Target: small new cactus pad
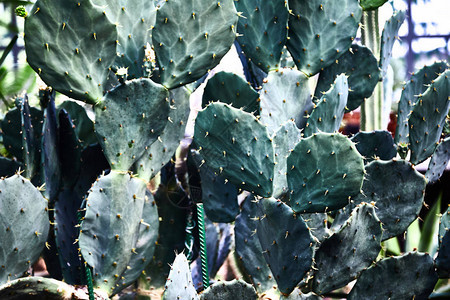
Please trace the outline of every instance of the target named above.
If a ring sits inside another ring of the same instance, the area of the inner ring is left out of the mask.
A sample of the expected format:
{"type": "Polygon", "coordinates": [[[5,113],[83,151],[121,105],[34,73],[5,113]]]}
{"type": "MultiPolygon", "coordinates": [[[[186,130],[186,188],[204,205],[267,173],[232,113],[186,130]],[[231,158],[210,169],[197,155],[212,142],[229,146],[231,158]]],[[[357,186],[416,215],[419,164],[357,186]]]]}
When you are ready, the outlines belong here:
{"type": "MultiPolygon", "coordinates": [[[[22,116],[20,108],[14,108],[8,111],[1,122],[1,126],[3,141],[4,146],[9,153],[17,158],[18,160],[23,161],[23,140],[22,136],[23,132],[21,117],[22,116]]],[[[30,108],[31,118],[31,122],[33,129],[34,135],[34,139],[39,139],[42,133],[43,119],[43,112],[33,107],[30,108]]]]}
{"type": "Polygon", "coordinates": [[[359,132],[354,136],[350,139],[356,144],[356,148],[358,151],[364,158],[366,162],[370,162],[375,159],[388,160],[392,159],[396,156],[397,150],[394,141],[390,132],[383,130],[378,130],[370,132],[359,132]]]}
{"type": "Polygon", "coordinates": [[[142,78],[127,82],[108,92],[102,100],[98,102],[95,108],[95,129],[105,154],[113,169],[127,171],[136,160],[141,157],[144,152],[146,147],[156,140],[162,132],[168,121],[169,109],[169,92],[162,86],[146,78],[142,78]]]}
{"type": "Polygon", "coordinates": [[[273,185],[274,189],[273,196],[277,198],[288,192],[288,186],[286,176],[287,170],[286,159],[294,148],[296,144],[300,141],[301,137],[301,133],[293,121],[288,121],[280,127],[274,134],[272,137],[273,146],[274,146],[275,159],[274,176],[273,185]]]}
{"type": "Polygon", "coordinates": [[[351,216],[343,227],[337,232],[323,242],[315,254],[315,268],[313,286],[313,291],[318,294],[323,294],[344,286],[351,281],[357,278],[361,272],[372,264],[376,259],[381,249],[381,242],[382,232],[381,223],[376,215],[375,207],[370,204],[361,204],[353,210],[351,216]]]}
{"type": "Polygon", "coordinates": [[[84,148],[92,144],[98,143],[98,141],[94,131],[94,125],[92,121],[88,116],[85,109],[80,105],[74,101],[65,101],[58,106],[58,110],[64,109],[71,117],[71,121],[75,127],[74,129],[81,145],[84,148]]]}
{"type": "Polygon", "coordinates": [[[144,153],[140,159],[135,162],[135,169],[138,177],[142,178],[147,181],[158,173],[161,168],[168,163],[174,154],[184,136],[190,110],[189,109],[189,100],[190,94],[185,87],[181,87],[169,91],[169,99],[170,109],[165,127],[156,140],[151,144],[146,146],[144,153]]]}
{"type": "Polygon", "coordinates": [[[154,1],[148,1],[144,0],[136,1],[121,0],[117,1],[97,0],[90,1],[101,10],[102,10],[110,22],[116,26],[118,34],[117,53],[114,63],[115,68],[127,68],[128,78],[138,78],[144,76],[143,67],[145,58],[145,51],[148,43],[151,43],[151,31],[156,19],[156,10],[154,1]]]}
{"type": "Polygon", "coordinates": [[[204,158],[206,164],[219,174],[232,183],[243,189],[264,197],[270,197],[273,191],[274,163],[274,155],[272,142],[268,135],[267,130],[253,115],[232,107],[226,104],[216,102],[211,104],[206,108],[198,113],[195,126],[194,142],[201,148],[200,153],[204,158]]]}
{"type": "Polygon", "coordinates": [[[349,87],[346,75],[340,74],[336,79],[329,90],[321,96],[320,100],[315,105],[307,121],[306,126],[303,132],[304,136],[308,137],[317,132],[327,132],[332,133],[338,131],[340,127],[344,114],[348,96],[349,87]]]}
{"type": "Polygon", "coordinates": [[[0,218],[1,222],[0,235],[0,284],[4,283],[22,276],[34,262],[38,259],[47,239],[49,228],[49,220],[47,208],[47,202],[38,190],[34,187],[30,181],[19,175],[14,176],[0,180],[0,218]]]}
{"type": "Polygon", "coordinates": [[[436,272],[434,271],[433,260],[429,255],[424,253],[413,252],[401,256],[382,259],[362,273],[349,295],[349,300],[370,299],[428,299],[438,279],[436,272]]]}
{"type": "Polygon", "coordinates": [[[283,124],[290,119],[299,124],[303,115],[303,110],[306,103],[310,98],[310,92],[308,78],[300,71],[292,69],[281,69],[278,71],[271,71],[265,80],[260,91],[261,104],[260,102],[261,110],[260,114],[261,118],[261,122],[267,126],[270,134],[273,134],[283,124]]]}
{"type": "MultiPolygon", "coordinates": [[[[79,243],[84,260],[93,268],[93,274],[94,286],[103,290],[110,295],[119,288],[118,283],[122,281],[133,281],[137,278],[125,278],[128,265],[138,265],[134,260],[139,260],[144,253],[149,254],[148,260],[149,262],[154,249],[154,244],[148,244],[138,253],[138,243],[143,222],[143,209],[146,198],[146,184],[142,179],[132,178],[129,174],[112,171],[109,175],[104,175],[94,183],[87,197],[86,213],[81,225],[79,243]]],[[[140,272],[145,268],[145,264],[139,264],[140,272]]],[[[158,230],[153,223],[151,230],[158,230]]],[[[132,272],[139,274],[136,269],[132,272]]]]}
{"type": "Polygon", "coordinates": [[[383,4],[387,2],[387,0],[360,0],[360,4],[364,11],[373,10],[383,5],[383,4]]]}
{"type": "Polygon", "coordinates": [[[450,236],[449,232],[450,224],[450,208],[448,208],[440,218],[439,231],[439,248],[438,255],[435,261],[436,267],[440,278],[450,278],[450,236]]]}
{"type": "Polygon", "coordinates": [[[254,64],[266,72],[278,68],[283,48],[287,40],[287,25],[289,16],[287,1],[283,0],[268,1],[262,0],[239,0],[234,2],[237,10],[241,15],[238,21],[237,29],[239,34],[237,40],[245,54],[254,64]]]}
{"type": "Polygon", "coordinates": [[[251,113],[259,113],[259,94],[240,76],[232,73],[224,72],[219,72],[209,79],[204,90],[202,101],[202,107],[205,108],[209,103],[218,101],[229,104],[236,108],[241,108],[245,111],[251,113]]]}
{"type": "Polygon", "coordinates": [[[232,0],[219,1],[213,0],[172,0],[166,2],[157,12],[157,16],[152,38],[157,60],[161,69],[162,84],[169,89],[190,83],[200,78],[209,70],[216,66],[224,55],[228,52],[235,39],[238,15],[236,11],[232,0]]]}
{"type": "Polygon", "coordinates": [[[99,8],[93,6],[89,0],[39,0],[34,5],[25,21],[25,48],[28,62],[44,81],[58,91],[72,98],[94,104],[102,98],[105,89],[104,85],[107,79],[110,67],[116,56],[117,27],[109,21],[99,8]]]}
{"type": "Polygon", "coordinates": [[[141,275],[145,266],[152,261],[157,239],[158,237],[159,224],[157,207],[153,196],[149,190],[147,189],[145,194],[143,211],[142,212],[142,219],[140,220],[138,237],[134,249],[132,249],[133,254],[124,273],[121,276],[118,285],[115,289],[114,294],[115,294],[130,285],[141,275]]]}
{"type": "Polygon", "coordinates": [[[301,217],[296,215],[291,208],[281,201],[273,198],[266,198],[260,200],[257,205],[259,214],[256,218],[258,223],[257,228],[257,233],[265,259],[270,268],[278,286],[279,291],[285,295],[290,294],[310,269],[312,264],[315,245],[314,239],[308,227],[301,217]]]}
{"type": "Polygon", "coordinates": [[[223,176],[218,175],[204,163],[203,157],[196,151],[191,151],[191,156],[198,170],[201,179],[202,201],[204,205],[205,212],[209,220],[220,223],[229,223],[233,222],[240,211],[238,200],[238,190],[234,184],[225,182],[225,180],[223,176]]]}
{"type": "Polygon", "coordinates": [[[394,12],[393,16],[388,20],[387,20],[383,29],[381,40],[380,58],[379,65],[382,70],[382,78],[386,78],[386,73],[392,57],[392,51],[395,41],[399,39],[398,32],[406,17],[406,12],[401,10],[400,11],[394,12]]]}
{"type": "Polygon", "coordinates": [[[402,160],[398,160],[384,161],[376,160],[366,165],[366,171],[367,175],[362,188],[362,193],[355,198],[347,207],[336,216],[335,221],[336,224],[342,224],[347,218],[353,208],[361,202],[375,202],[377,216],[383,224],[383,240],[402,234],[407,228],[417,217],[422,207],[423,203],[426,184],[426,180],[424,176],[417,171],[413,167],[409,162],[402,160]]]}
{"type": "MultiPolygon", "coordinates": [[[[80,288],[77,288],[64,282],[50,278],[34,276],[14,280],[0,287],[0,299],[5,300],[41,299],[52,300],[67,300],[88,299],[87,293],[80,288]]],[[[98,296],[97,294],[97,299],[106,299],[98,296]]]]}
{"type": "Polygon", "coordinates": [[[21,125],[22,147],[23,150],[22,155],[22,159],[24,163],[25,171],[25,177],[31,179],[38,171],[40,160],[41,132],[34,132],[40,128],[35,129],[33,125],[32,118],[31,109],[28,102],[28,98],[25,94],[25,97],[16,99],[16,105],[18,109],[19,107],[21,118],[21,125]]]}
{"type": "Polygon", "coordinates": [[[443,174],[450,159],[450,137],[445,138],[437,147],[431,158],[428,168],[425,175],[427,179],[428,183],[433,183],[437,181],[443,174]]]}
{"type": "Polygon", "coordinates": [[[280,296],[280,300],[320,300],[323,298],[319,296],[312,293],[304,293],[299,289],[297,288],[288,296],[287,297],[282,295],[280,296]]]}
{"type": "Polygon", "coordinates": [[[315,93],[315,98],[320,99],[322,94],[326,92],[339,74],[344,73],[348,76],[348,83],[349,89],[346,110],[351,111],[359,107],[364,100],[372,95],[374,89],[380,78],[380,70],[378,66],[378,62],[371,51],[371,50],[366,47],[355,44],[333,63],[322,71],[320,73],[315,93]]]}
{"type": "Polygon", "coordinates": [[[200,294],[200,300],[226,300],[241,299],[256,300],[258,299],[258,295],[255,290],[251,285],[247,283],[242,280],[235,280],[225,282],[219,281],[207,288],[204,292],[200,294]]]}
{"type": "Polygon", "coordinates": [[[395,142],[398,144],[402,143],[409,144],[409,133],[408,120],[414,106],[428,87],[440,74],[444,72],[447,67],[447,62],[437,62],[430,66],[425,66],[416,73],[412,74],[410,79],[404,86],[398,105],[397,125],[395,135],[395,142]]]}
{"type": "Polygon", "coordinates": [[[168,300],[174,299],[187,300],[197,300],[198,296],[192,280],[191,273],[189,266],[189,263],[185,255],[182,252],[181,254],[177,254],[173,263],[170,268],[170,272],[164,290],[163,299],[168,300]]]}
{"type": "Polygon", "coordinates": [[[326,213],[306,213],[300,215],[310,229],[312,235],[316,238],[319,243],[321,243],[328,238],[331,234],[331,233],[327,226],[327,218],[328,218],[326,213]]]}
{"type": "Polygon", "coordinates": [[[300,141],[287,159],[287,179],[290,192],[290,205],[295,212],[322,212],[335,210],[341,208],[349,203],[350,198],[358,194],[361,188],[364,176],[364,166],[363,159],[356,149],[354,144],[346,137],[338,133],[318,133],[300,141]]]}
{"type": "Polygon", "coordinates": [[[289,7],[292,11],[289,17],[289,38],[287,44],[287,48],[293,57],[298,69],[311,76],[317,73],[331,64],[348,50],[356,36],[362,14],[362,10],[358,0],[345,0],[341,1],[327,0],[289,0],[289,7]]]}
{"type": "Polygon", "coordinates": [[[276,284],[271,271],[263,255],[263,251],[257,235],[257,227],[258,223],[257,218],[259,214],[256,201],[254,195],[249,195],[245,200],[240,215],[236,218],[235,225],[235,249],[238,263],[242,266],[244,273],[250,280],[257,291],[261,293],[272,289],[276,284]]]}
{"type": "Polygon", "coordinates": [[[408,122],[410,128],[409,133],[411,156],[410,161],[416,165],[431,156],[435,149],[440,138],[444,125],[447,114],[450,108],[450,70],[447,70],[434,80],[415,105],[408,122]]]}

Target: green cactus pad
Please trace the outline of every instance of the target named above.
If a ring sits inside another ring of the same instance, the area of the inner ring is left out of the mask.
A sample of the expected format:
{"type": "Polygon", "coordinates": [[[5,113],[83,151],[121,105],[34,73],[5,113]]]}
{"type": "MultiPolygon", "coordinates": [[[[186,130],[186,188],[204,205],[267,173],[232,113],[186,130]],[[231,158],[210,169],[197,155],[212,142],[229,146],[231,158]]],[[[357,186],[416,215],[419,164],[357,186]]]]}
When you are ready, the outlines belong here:
{"type": "Polygon", "coordinates": [[[151,43],[151,31],[156,19],[156,10],[154,1],[146,1],[144,0],[131,2],[126,0],[113,1],[101,0],[92,0],[93,4],[99,7],[100,10],[104,11],[109,21],[116,26],[118,34],[117,56],[113,64],[118,68],[127,68],[128,74],[128,78],[132,79],[144,76],[143,67],[145,56],[145,50],[147,43],[151,43]]]}
{"type": "Polygon", "coordinates": [[[300,215],[301,217],[305,222],[309,228],[312,234],[317,240],[320,244],[321,243],[325,240],[330,237],[331,233],[327,226],[327,214],[325,213],[305,213],[307,214],[302,214],[300,215]]]}
{"type": "Polygon", "coordinates": [[[58,91],[72,98],[94,104],[102,98],[110,66],[116,57],[116,50],[117,30],[115,25],[110,22],[100,9],[94,7],[89,0],[72,0],[66,1],[40,0],[36,2],[25,21],[25,48],[28,62],[44,81],[58,91]]]}
{"type": "MultiPolygon", "coordinates": [[[[34,276],[14,280],[0,287],[0,298],[3,300],[43,299],[50,300],[84,299],[88,299],[87,291],[84,291],[80,288],[75,287],[64,282],[50,278],[34,276]]],[[[97,294],[95,295],[98,299],[106,299],[97,294]]]]}
{"type": "Polygon", "coordinates": [[[204,108],[211,102],[216,102],[218,101],[229,104],[236,108],[241,108],[245,111],[251,113],[259,113],[259,94],[240,76],[232,73],[224,72],[219,72],[210,79],[208,81],[205,88],[202,100],[202,107],[204,108]]]}
{"type": "Polygon", "coordinates": [[[413,252],[397,257],[392,257],[383,259],[363,272],[349,295],[349,300],[364,299],[419,299],[427,299],[434,287],[438,279],[436,272],[434,271],[433,260],[428,254],[413,252]]]}
{"type": "Polygon", "coordinates": [[[432,157],[425,175],[427,179],[428,183],[433,183],[437,181],[443,174],[450,159],[450,137],[445,138],[437,147],[432,157]]]}
{"type": "Polygon", "coordinates": [[[399,39],[398,32],[406,17],[406,11],[396,11],[390,19],[386,21],[382,34],[381,41],[380,57],[379,66],[382,70],[382,77],[385,78],[386,74],[390,61],[392,57],[392,51],[395,41],[399,39]]]}
{"type": "Polygon", "coordinates": [[[266,72],[274,69],[278,69],[283,48],[287,40],[287,26],[289,15],[287,1],[281,0],[272,1],[258,0],[239,0],[234,2],[238,12],[242,13],[239,19],[237,29],[239,34],[237,40],[248,59],[261,69],[266,72]]]}
{"type": "MultiPolygon", "coordinates": [[[[146,234],[142,230],[142,225],[146,225],[143,220],[143,210],[146,200],[146,183],[142,180],[130,177],[127,173],[120,173],[112,170],[108,175],[100,177],[94,184],[87,198],[86,214],[81,225],[79,243],[84,260],[93,268],[93,278],[95,287],[100,288],[110,295],[119,287],[115,286],[121,281],[132,282],[138,278],[124,278],[130,272],[126,267],[133,265],[141,271],[145,268],[145,264],[137,263],[143,254],[150,261],[154,248],[154,244],[149,244],[144,247],[138,247],[143,233],[146,240],[146,234]]],[[[157,230],[157,226],[151,224],[151,230],[157,230]]],[[[137,274],[141,273],[135,269],[130,273],[137,274]]]]}
{"type": "Polygon", "coordinates": [[[99,142],[95,134],[94,129],[94,124],[87,114],[85,109],[77,103],[73,101],[65,101],[58,106],[59,110],[63,109],[71,116],[71,121],[75,127],[75,131],[80,143],[83,148],[85,148],[89,145],[94,144],[99,142]]]}
{"type": "Polygon", "coordinates": [[[306,126],[303,132],[304,136],[308,137],[317,132],[327,132],[332,133],[338,131],[340,127],[344,114],[347,101],[349,88],[347,78],[344,74],[340,74],[336,79],[330,89],[324,94],[323,94],[311,113],[307,121],[306,126]]]}
{"type": "Polygon", "coordinates": [[[381,161],[377,160],[366,165],[366,171],[367,175],[362,188],[362,193],[355,198],[347,207],[336,216],[335,221],[336,224],[342,224],[347,218],[353,208],[361,202],[374,202],[377,208],[376,212],[378,217],[383,224],[383,235],[382,239],[385,240],[403,233],[407,228],[417,217],[422,207],[423,203],[426,184],[426,180],[424,176],[414,169],[410,163],[402,160],[381,161]]]}
{"type": "Polygon", "coordinates": [[[200,154],[204,157],[205,163],[217,173],[221,175],[230,182],[243,189],[264,197],[270,197],[273,191],[274,163],[274,156],[272,142],[268,135],[267,130],[254,116],[241,110],[233,108],[229,105],[221,103],[212,103],[206,108],[198,113],[196,121],[194,139],[195,143],[201,147],[200,154]]]}
{"type": "Polygon", "coordinates": [[[287,171],[286,159],[294,148],[296,144],[300,141],[301,137],[301,133],[293,121],[288,121],[280,127],[274,134],[272,137],[273,147],[274,145],[275,161],[273,186],[274,188],[273,197],[278,198],[289,191],[287,181],[286,175],[287,171]]]}
{"type": "Polygon", "coordinates": [[[356,35],[362,15],[362,11],[358,0],[345,0],[341,1],[327,0],[290,0],[289,7],[292,12],[289,18],[289,39],[287,43],[287,48],[293,57],[298,69],[311,76],[332,64],[337,59],[349,49],[356,35]]]}
{"type": "Polygon", "coordinates": [[[162,84],[170,89],[192,82],[200,78],[209,70],[216,66],[224,55],[228,52],[235,39],[238,16],[232,0],[219,1],[211,0],[172,0],[166,2],[157,12],[157,16],[152,38],[157,60],[161,69],[162,84]]]}
{"type": "Polygon", "coordinates": [[[256,300],[258,299],[258,295],[253,287],[247,283],[241,280],[234,280],[227,282],[219,281],[212,285],[202,293],[200,295],[200,300],[226,300],[241,299],[256,300]]]}
{"type": "Polygon", "coordinates": [[[1,222],[0,235],[0,284],[21,277],[38,258],[45,245],[49,230],[49,218],[47,208],[47,202],[42,196],[40,192],[34,187],[30,181],[19,175],[14,176],[0,180],[0,218],[1,222]]]}
{"type": "Polygon", "coordinates": [[[270,134],[273,134],[283,124],[290,119],[296,121],[296,125],[300,123],[303,116],[303,110],[307,101],[310,100],[310,92],[308,79],[301,71],[290,69],[280,69],[282,70],[269,72],[268,77],[265,79],[260,92],[261,104],[260,102],[261,110],[260,114],[261,118],[261,122],[267,126],[270,134]]]}
{"type": "Polygon", "coordinates": [[[322,94],[326,92],[339,74],[344,73],[348,76],[348,83],[349,89],[346,110],[351,111],[359,107],[365,98],[369,98],[372,94],[375,87],[378,82],[381,75],[377,60],[372,53],[371,50],[363,46],[355,44],[337,60],[320,72],[320,74],[315,92],[315,98],[320,99],[322,94]]]}
{"type": "Polygon", "coordinates": [[[170,300],[170,299],[191,300],[197,300],[198,296],[192,280],[191,274],[188,261],[185,255],[182,253],[176,256],[171,268],[164,290],[163,299],[170,300]]]}
{"type": "Polygon", "coordinates": [[[409,119],[409,135],[411,154],[410,162],[416,165],[431,156],[434,151],[440,138],[444,125],[447,114],[450,108],[450,102],[449,98],[450,92],[450,70],[447,70],[434,80],[415,105],[409,119]]]}
{"type": "Polygon", "coordinates": [[[253,195],[249,195],[246,199],[242,207],[242,211],[235,221],[235,249],[237,256],[238,262],[244,270],[244,274],[246,274],[258,292],[262,293],[273,288],[276,284],[270,269],[263,255],[263,251],[257,235],[257,218],[259,214],[258,211],[256,201],[253,195]]]}
{"type": "Polygon", "coordinates": [[[376,9],[381,6],[389,0],[360,0],[360,4],[364,11],[367,11],[376,9]]]}
{"type": "Polygon", "coordinates": [[[439,231],[439,248],[438,255],[435,261],[436,267],[440,278],[450,278],[450,236],[449,232],[450,224],[450,208],[448,208],[440,218],[439,231]]]}
{"type": "Polygon", "coordinates": [[[303,219],[296,216],[293,210],[288,206],[282,202],[273,198],[262,199],[258,203],[258,209],[259,213],[258,218],[257,233],[265,259],[271,270],[278,285],[278,289],[282,294],[286,295],[290,294],[310,269],[312,264],[315,243],[309,229],[303,219]]]}
{"type": "Polygon", "coordinates": [[[163,87],[146,78],[126,82],[107,93],[103,99],[95,107],[96,120],[95,123],[95,129],[105,154],[113,169],[127,171],[136,160],[141,157],[145,150],[145,147],[154,142],[162,132],[168,121],[169,109],[169,92],[163,87]]]}
{"type": "Polygon", "coordinates": [[[341,287],[358,277],[360,273],[372,264],[376,259],[381,249],[381,242],[382,232],[381,223],[376,215],[375,207],[370,204],[361,204],[353,210],[350,218],[342,228],[321,244],[315,255],[316,270],[314,274],[313,291],[318,294],[324,294],[341,287]]]}
{"type": "Polygon", "coordinates": [[[390,132],[382,130],[376,130],[378,131],[366,132],[359,132],[354,136],[350,139],[356,144],[356,147],[359,152],[364,158],[366,162],[370,162],[377,158],[383,160],[388,160],[393,159],[396,155],[397,151],[395,146],[394,141],[390,132]]]}
{"type": "Polygon", "coordinates": [[[280,296],[280,300],[320,300],[323,298],[312,293],[302,293],[300,289],[296,288],[290,295],[286,297],[282,295],[280,296]]]}
{"type": "Polygon", "coordinates": [[[191,156],[199,173],[201,181],[202,201],[203,202],[206,215],[210,221],[221,223],[229,223],[233,222],[240,211],[238,200],[238,191],[235,185],[231,183],[226,183],[224,178],[216,174],[206,165],[204,163],[203,157],[196,151],[191,151],[191,156]]]}
{"type": "Polygon", "coordinates": [[[170,108],[168,118],[165,127],[160,135],[152,144],[147,146],[142,156],[135,164],[135,169],[138,177],[142,178],[147,181],[158,173],[160,169],[170,161],[184,136],[187,123],[190,111],[189,106],[189,100],[190,94],[185,87],[181,87],[169,91],[169,100],[170,108]]]}
{"type": "Polygon", "coordinates": [[[340,134],[319,133],[300,141],[287,159],[287,175],[288,185],[291,192],[290,197],[290,206],[297,212],[320,212],[336,210],[348,204],[350,198],[358,194],[361,188],[364,176],[364,166],[363,159],[356,149],[354,144],[346,137],[340,134]]]}
{"type": "Polygon", "coordinates": [[[447,62],[437,62],[430,66],[425,66],[416,73],[412,74],[410,79],[404,86],[398,105],[397,125],[395,135],[395,141],[398,145],[402,143],[407,144],[409,143],[409,133],[408,120],[411,113],[420,96],[425,92],[428,87],[440,74],[444,72],[447,67],[447,62]]]}

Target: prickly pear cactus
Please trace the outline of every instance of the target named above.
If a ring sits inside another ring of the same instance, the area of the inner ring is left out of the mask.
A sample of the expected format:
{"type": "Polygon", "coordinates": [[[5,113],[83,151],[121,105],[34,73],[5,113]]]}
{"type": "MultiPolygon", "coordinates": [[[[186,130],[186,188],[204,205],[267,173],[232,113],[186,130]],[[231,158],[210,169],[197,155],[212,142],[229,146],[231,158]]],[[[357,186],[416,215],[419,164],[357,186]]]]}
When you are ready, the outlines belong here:
{"type": "Polygon", "coordinates": [[[397,155],[397,150],[394,141],[390,132],[382,130],[376,130],[378,131],[367,132],[361,131],[354,135],[351,139],[356,145],[356,148],[360,154],[364,157],[365,162],[370,162],[376,159],[387,160],[393,159],[397,155]]]}
{"type": "Polygon", "coordinates": [[[22,276],[28,269],[39,257],[47,240],[49,229],[49,222],[47,202],[36,188],[29,181],[18,174],[8,178],[2,178],[0,181],[0,218],[2,226],[0,233],[0,284],[4,283],[22,276]]]}
{"type": "Polygon", "coordinates": [[[213,0],[172,0],[167,2],[158,9],[152,37],[153,43],[160,68],[162,84],[169,89],[190,83],[200,78],[209,70],[216,66],[228,51],[235,40],[238,15],[236,11],[232,0],[219,1],[213,0]]]}
{"type": "Polygon", "coordinates": [[[362,15],[362,10],[359,4],[358,0],[344,0],[339,2],[332,0],[290,0],[289,5],[291,12],[289,19],[289,38],[287,43],[287,47],[294,59],[295,63],[299,69],[309,76],[314,75],[331,64],[349,49],[356,35],[362,15]]]}
{"type": "Polygon", "coordinates": [[[427,179],[428,183],[433,183],[437,181],[443,174],[450,160],[450,137],[447,137],[437,146],[435,151],[432,156],[427,170],[425,175],[427,179]]]}
{"type": "Polygon", "coordinates": [[[44,81],[58,91],[72,98],[94,104],[102,98],[110,67],[116,56],[117,29],[115,25],[110,22],[105,14],[88,0],[39,0],[35,4],[25,22],[25,48],[28,62],[44,81]]]}
{"type": "Polygon", "coordinates": [[[194,139],[195,143],[200,147],[200,154],[204,157],[205,163],[213,169],[217,174],[221,174],[226,179],[243,189],[264,197],[270,197],[273,191],[274,161],[273,145],[266,128],[252,115],[250,114],[222,103],[213,103],[198,114],[196,121],[194,139]]]}
{"type": "Polygon", "coordinates": [[[202,293],[200,295],[200,300],[222,300],[245,299],[254,300],[258,299],[258,295],[253,287],[247,283],[241,280],[235,279],[229,282],[223,282],[219,281],[212,285],[202,293]]]}
{"type": "Polygon", "coordinates": [[[198,296],[192,281],[191,274],[188,262],[185,255],[182,253],[177,255],[171,267],[170,273],[166,283],[164,291],[163,298],[168,300],[172,299],[189,300],[197,300],[198,296]]]}
{"type": "Polygon", "coordinates": [[[439,250],[438,255],[435,261],[438,273],[440,278],[449,278],[450,276],[450,234],[448,234],[450,226],[450,207],[444,213],[440,219],[439,230],[439,250]]]}
{"type": "Polygon", "coordinates": [[[354,144],[346,137],[338,133],[318,133],[300,141],[296,146],[287,159],[287,180],[290,191],[290,205],[295,212],[322,212],[339,209],[348,204],[350,199],[359,193],[362,185],[365,172],[364,167],[363,159],[356,149],[354,144]]]}

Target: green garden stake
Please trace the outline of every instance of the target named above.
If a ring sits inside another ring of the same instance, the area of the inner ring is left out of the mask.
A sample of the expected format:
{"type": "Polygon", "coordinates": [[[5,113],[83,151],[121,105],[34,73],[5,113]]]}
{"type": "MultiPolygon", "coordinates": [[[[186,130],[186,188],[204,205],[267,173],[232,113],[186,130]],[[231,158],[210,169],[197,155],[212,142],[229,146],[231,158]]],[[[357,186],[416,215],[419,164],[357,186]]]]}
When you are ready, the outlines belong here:
{"type": "Polygon", "coordinates": [[[199,226],[200,249],[201,262],[202,270],[202,277],[203,285],[204,289],[208,288],[210,284],[209,279],[209,274],[207,260],[206,237],[205,227],[204,220],[204,212],[203,203],[197,203],[198,224],[199,226]]]}

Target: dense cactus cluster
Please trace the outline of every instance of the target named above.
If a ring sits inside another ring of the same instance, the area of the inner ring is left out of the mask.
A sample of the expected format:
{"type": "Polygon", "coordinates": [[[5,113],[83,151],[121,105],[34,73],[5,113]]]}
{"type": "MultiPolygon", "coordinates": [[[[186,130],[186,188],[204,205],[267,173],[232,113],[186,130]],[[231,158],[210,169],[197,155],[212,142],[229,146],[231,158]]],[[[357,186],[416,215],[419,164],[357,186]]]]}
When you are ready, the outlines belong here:
{"type": "Polygon", "coordinates": [[[441,216],[437,258],[417,251],[387,257],[384,244],[405,233],[422,209],[426,184],[438,180],[449,160],[449,137],[443,133],[450,106],[450,72],[445,62],[438,62],[415,73],[406,84],[399,102],[397,130],[394,140],[388,131],[360,132],[351,138],[338,132],[345,113],[358,108],[385,76],[398,31],[406,12],[396,12],[384,27],[379,54],[355,41],[364,10],[376,9],[386,1],[328,0],[168,0],[162,1],[38,0],[28,12],[19,10],[25,21],[25,46],[28,63],[48,86],[40,95],[41,109],[30,107],[26,96],[15,99],[17,107],[6,114],[1,124],[5,156],[0,162],[0,238],[0,298],[21,299],[16,295],[68,299],[123,297],[144,297],[122,291],[134,283],[138,291],[164,288],[163,299],[257,299],[259,294],[274,293],[283,299],[316,299],[356,281],[349,299],[425,299],[432,293],[438,278],[449,278],[449,212],[441,216]],[[200,276],[213,278],[229,254],[234,243],[234,260],[244,278],[202,286],[200,276]],[[234,44],[239,53],[246,78],[225,71],[205,78],[234,44]],[[195,127],[187,129],[191,95],[205,81],[200,110],[196,115],[195,127]],[[23,276],[42,253],[52,279],[23,276]],[[202,211],[197,225],[196,202],[203,202],[207,220],[204,236],[202,211]],[[426,177],[419,173],[414,166],[432,156],[426,177]],[[84,104],[68,101],[56,106],[55,91],[84,104]],[[189,143],[180,143],[186,132],[193,132],[189,143]],[[311,77],[319,73],[314,91],[311,77]],[[90,109],[95,121],[87,116],[90,109]],[[205,262],[205,248],[210,256],[205,262]]]}

